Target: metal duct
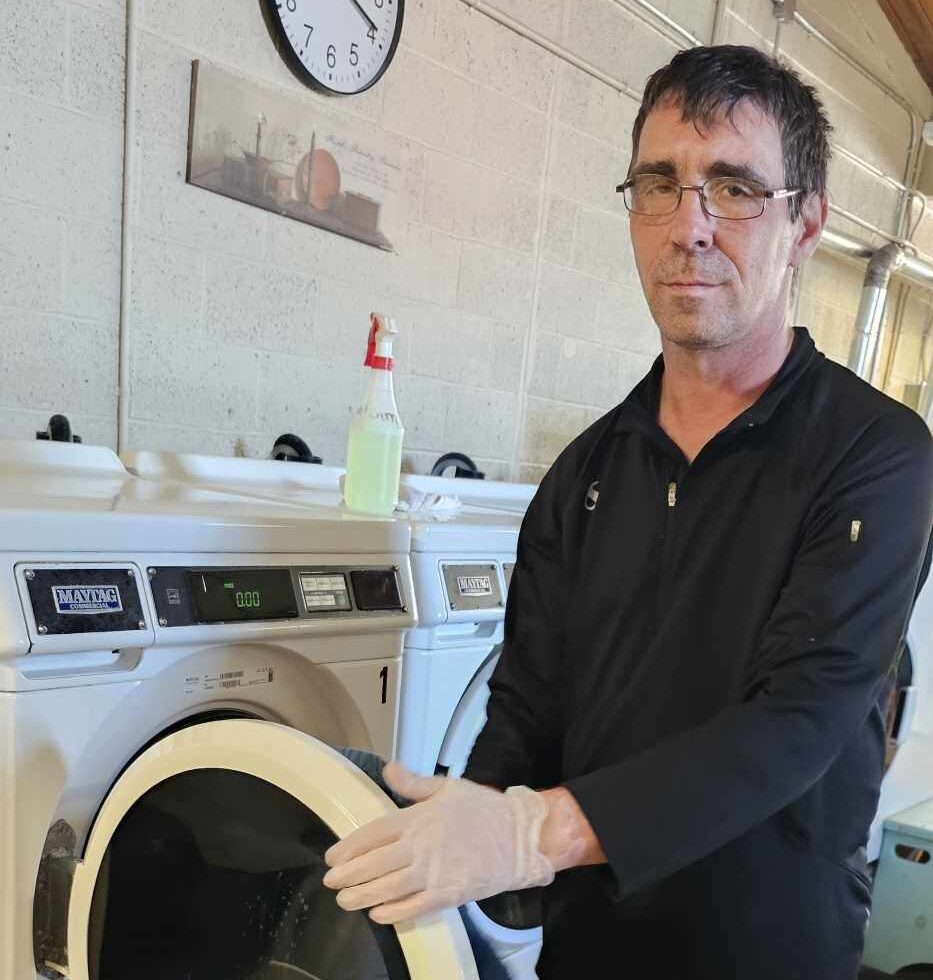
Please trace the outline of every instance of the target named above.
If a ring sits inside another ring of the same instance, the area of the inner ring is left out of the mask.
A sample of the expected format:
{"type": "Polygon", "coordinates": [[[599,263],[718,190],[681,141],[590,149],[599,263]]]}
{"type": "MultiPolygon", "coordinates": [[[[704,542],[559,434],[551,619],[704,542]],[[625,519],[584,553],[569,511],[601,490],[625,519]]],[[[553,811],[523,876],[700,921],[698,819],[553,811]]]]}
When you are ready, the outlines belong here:
{"type": "MultiPolygon", "coordinates": [[[[862,241],[831,229],[825,229],[820,240],[820,247],[840,255],[857,260],[871,260],[876,250],[862,241]]],[[[933,291],[933,266],[928,262],[904,251],[902,263],[896,268],[892,270],[892,274],[923,289],[933,291]]]]}
{"type": "Polygon", "coordinates": [[[880,334],[890,280],[893,272],[900,268],[904,261],[904,249],[900,245],[889,243],[873,253],[869,261],[864,280],[848,365],[859,377],[869,381],[880,334]]]}

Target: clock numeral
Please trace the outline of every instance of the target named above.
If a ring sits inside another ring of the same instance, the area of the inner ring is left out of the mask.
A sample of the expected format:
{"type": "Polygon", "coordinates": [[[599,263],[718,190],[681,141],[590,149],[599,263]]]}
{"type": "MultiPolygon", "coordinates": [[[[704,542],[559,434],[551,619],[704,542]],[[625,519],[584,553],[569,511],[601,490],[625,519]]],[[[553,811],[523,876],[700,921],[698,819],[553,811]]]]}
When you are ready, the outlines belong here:
{"type": "Polygon", "coordinates": [[[264,9],[267,21],[283,56],[301,80],[314,89],[334,95],[354,94],[362,91],[380,77],[392,59],[401,29],[404,0],[313,0],[257,0],[264,9]],[[347,16],[354,24],[344,24],[344,9],[356,8],[347,16]]]}

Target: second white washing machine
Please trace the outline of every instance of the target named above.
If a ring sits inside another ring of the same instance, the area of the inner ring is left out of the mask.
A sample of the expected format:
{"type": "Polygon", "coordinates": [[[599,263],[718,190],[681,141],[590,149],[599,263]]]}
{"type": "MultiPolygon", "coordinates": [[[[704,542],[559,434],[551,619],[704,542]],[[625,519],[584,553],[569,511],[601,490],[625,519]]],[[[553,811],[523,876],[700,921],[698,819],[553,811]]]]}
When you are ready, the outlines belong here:
{"type": "MultiPolygon", "coordinates": [[[[524,512],[536,488],[530,485],[403,474],[403,496],[449,495],[461,501],[457,510],[417,510],[395,516],[411,531],[410,556],[418,615],[417,626],[407,632],[403,657],[396,757],[412,770],[428,776],[438,771],[460,776],[484,721],[489,679],[501,653],[506,596],[524,512]]],[[[340,480],[344,470],[315,464],[136,450],[122,456],[129,471],[146,480],[236,492],[295,505],[341,509],[340,480]]],[[[533,980],[541,945],[540,910],[536,892],[508,894],[466,907],[470,923],[492,948],[512,980],[533,980]]]]}
{"type": "Polygon", "coordinates": [[[377,926],[362,913],[343,913],[322,883],[324,852],[333,842],[394,807],[386,796],[331,746],[349,745],[389,755],[395,743],[398,672],[405,632],[414,622],[407,525],[174,485],[132,479],[110,450],[71,445],[9,442],[0,444],[0,973],[3,980],[36,980],[36,976],[102,980],[477,980],[464,926],[455,912],[426,917],[396,929],[377,926]]]}

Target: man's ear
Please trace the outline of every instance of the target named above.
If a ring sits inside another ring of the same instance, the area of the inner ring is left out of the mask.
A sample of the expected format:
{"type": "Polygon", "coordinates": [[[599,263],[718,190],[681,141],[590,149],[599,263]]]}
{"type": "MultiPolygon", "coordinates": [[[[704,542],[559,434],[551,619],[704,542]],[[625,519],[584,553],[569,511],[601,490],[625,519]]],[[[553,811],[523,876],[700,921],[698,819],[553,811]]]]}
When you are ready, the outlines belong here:
{"type": "Polygon", "coordinates": [[[826,194],[812,193],[807,195],[802,204],[801,213],[795,224],[795,236],[788,263],[795,268],[800,268],[815,250],[828,218],[828,199],[826,194]]]}

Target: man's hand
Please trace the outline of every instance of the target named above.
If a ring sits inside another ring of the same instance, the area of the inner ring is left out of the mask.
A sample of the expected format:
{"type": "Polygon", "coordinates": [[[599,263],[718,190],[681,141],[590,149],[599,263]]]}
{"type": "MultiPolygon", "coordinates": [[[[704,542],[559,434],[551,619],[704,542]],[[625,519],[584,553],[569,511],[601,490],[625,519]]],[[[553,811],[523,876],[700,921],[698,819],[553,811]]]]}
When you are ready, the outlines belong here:
{"type": "Polygon", "coordinates": [[[338,890],[337,903],[346,910],[371,908],[370,917],[378,923],[389,924],[508,891],[549,884],[554,878],[554,866],[539,850],[540,832],[549,810],[543,796],[525,787],[513,787],[503,793],[463,779],[415,776],[398,763],[390,763],[384,770],[385,781],[394,792],[418,802],[408,808],[369,823],[329,849],[324,858],[330,869],[322,880],[326,886],[338,890]]]}

